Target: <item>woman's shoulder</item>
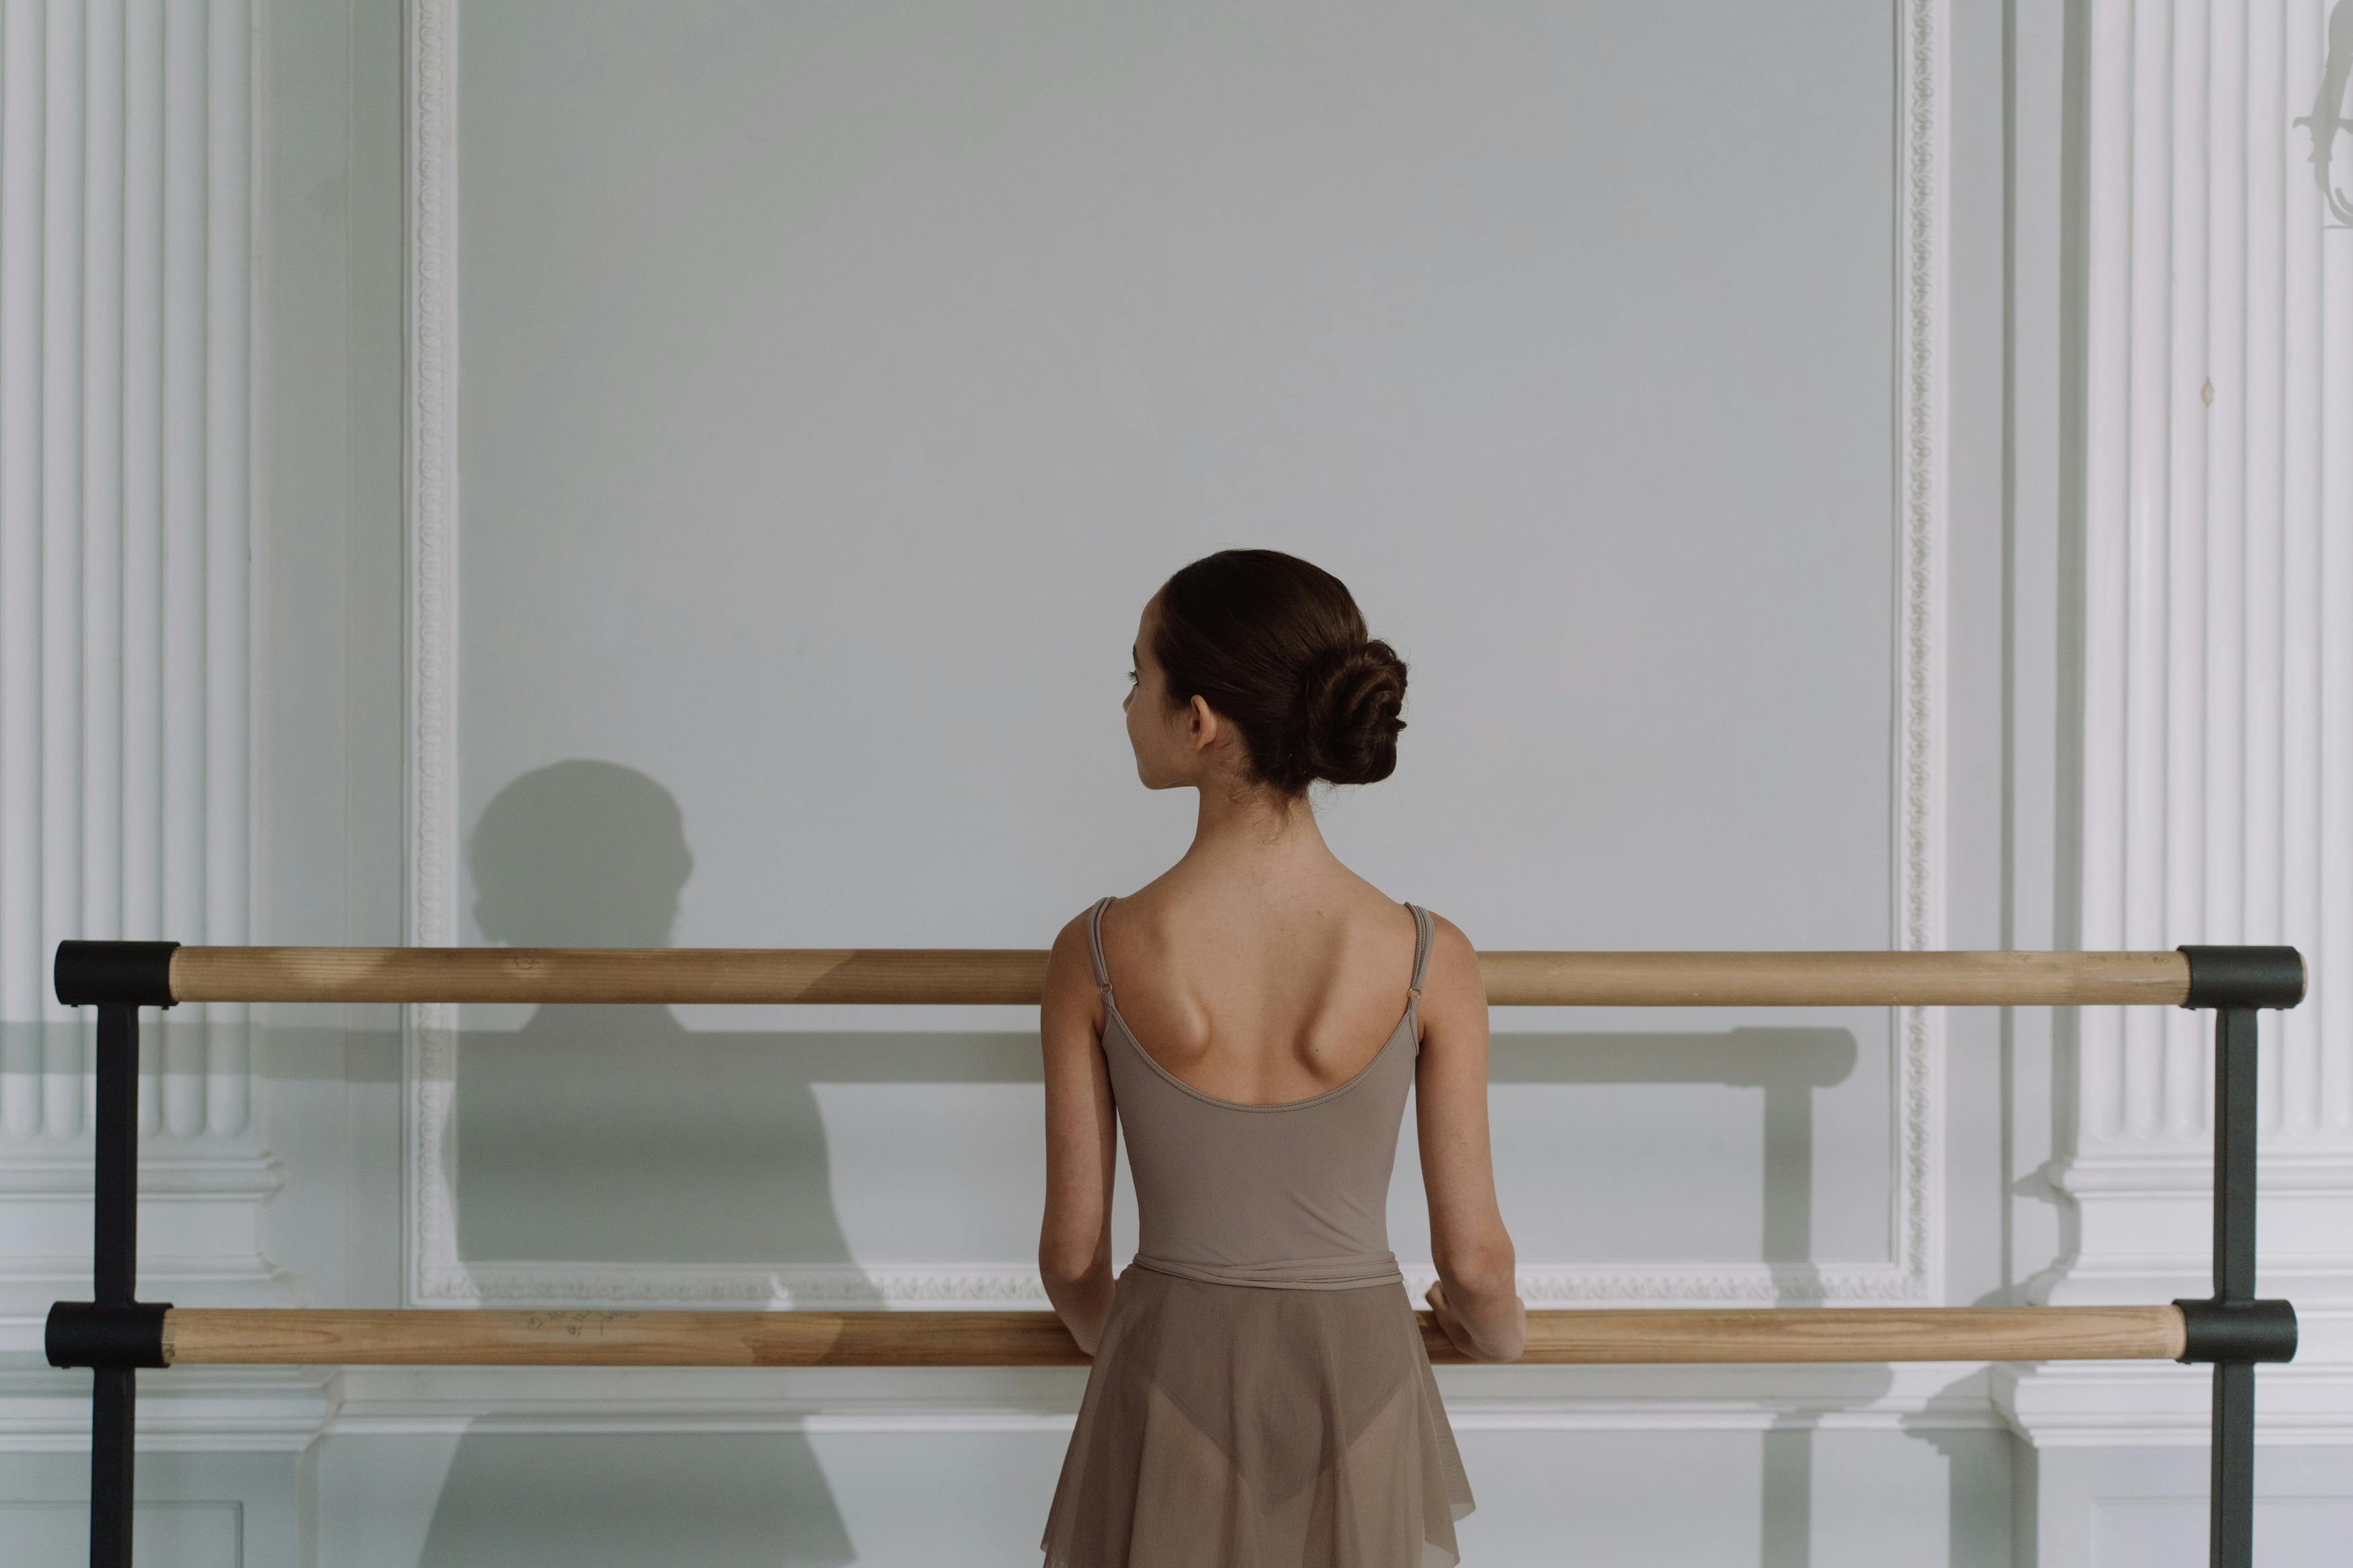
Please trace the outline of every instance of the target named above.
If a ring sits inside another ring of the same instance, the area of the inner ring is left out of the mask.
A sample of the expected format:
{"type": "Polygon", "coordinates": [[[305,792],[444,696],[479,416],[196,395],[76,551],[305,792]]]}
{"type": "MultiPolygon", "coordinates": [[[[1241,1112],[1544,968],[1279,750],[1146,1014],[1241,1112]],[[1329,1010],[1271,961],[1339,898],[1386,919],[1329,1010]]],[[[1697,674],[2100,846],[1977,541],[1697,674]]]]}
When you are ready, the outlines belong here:
{"type": "Polygon", "coordinates": [[[1419,905],[1430,917],[1433,931],[1433,942],[1470,951],[1472,945],[1467,934],[1452,921],[1426,905],[1419,905]]]}
{"type": "Polygon", "coordinates": [[[1059,992],[1092,994],[1096,986],[1090,925],[1098,900],[1069,917],[1056,932],[1047,952],[1046,990],[1050,996],[1059,992]]]}
{"type": "Polygon", "coordinates": [[[1468,935],[1453,921],[1430,910],[1432,933],[1422,993],[1431,1010],[1443,1012],[1458,1006],[1483,1012],[1486,998],[1485,983],[1477,951],[1468,935]]]}

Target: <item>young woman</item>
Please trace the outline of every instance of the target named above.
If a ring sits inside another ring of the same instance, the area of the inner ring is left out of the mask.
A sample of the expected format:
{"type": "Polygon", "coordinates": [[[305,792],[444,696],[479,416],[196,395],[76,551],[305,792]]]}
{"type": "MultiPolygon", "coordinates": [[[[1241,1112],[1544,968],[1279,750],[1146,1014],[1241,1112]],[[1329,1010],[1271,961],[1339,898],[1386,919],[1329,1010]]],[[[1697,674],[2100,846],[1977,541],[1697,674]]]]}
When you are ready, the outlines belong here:
{"type": "Polygon", "coordinates": [[[1386,1229],[1386,1201],[1408,1088],[1414,1087],[1437,1280],[1426,1297],[1446,1335],[1472,1360],[1511,1362],[1522,1353],[1526,1321],[1493,1181],[1486,1109],[1488,1021],[1473,946],[1451,921],[1388,898],[1341,863],[1322,839],[1306,797],[1312,783],[1371,784],[1392,773],[1407,667],[1366,626],[1345,585],[1306,561],[1259,550],[1220,552],[1179,570],[1144,607],[1125,721],[1144,785],[1198,789],[1197,837],[1179,862],[1134,895],[1104,899],[1062,929],[1051,951],[1042,1002],[1048,1184],[1039,1258],[1050,1300],[1093,1363],[1041,1541],[1049,1568],[1440,1568],[1459,1562],[1454,1526],[1474,1502],[1386,1229]],[[1138,1252],[1114,1279],[1110,1238],[1114,1118],[1124,1125],[1141,1223],[1138,1252]]]}

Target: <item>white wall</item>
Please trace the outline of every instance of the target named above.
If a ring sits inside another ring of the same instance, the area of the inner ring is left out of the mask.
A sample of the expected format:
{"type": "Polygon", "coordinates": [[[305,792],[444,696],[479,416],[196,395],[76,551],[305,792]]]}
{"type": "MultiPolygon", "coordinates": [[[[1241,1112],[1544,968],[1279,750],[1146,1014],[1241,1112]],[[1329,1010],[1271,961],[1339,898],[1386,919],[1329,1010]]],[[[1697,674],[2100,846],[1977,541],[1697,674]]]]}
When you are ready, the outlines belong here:
{"type": "MultiPolygon", "coordinates": [[[[254,17],[250,928],[255,941],[1037,946],[1091,898],[1145,881],[1183,847],[1189,803],[1134,786],[1116,708],[1136,612],[1167,571],[1227,543],[1290,548],[1335,570],[1413,666],[1399,773],[1323,806],[1341,855],[1496,948],[2060,947],[2081,930],[2083,482],[2066,420],[2082,312],[2068,127],[2097,105],[2063,67],[2085,18],[1956,0],[1678,8],[818,7],[280,0],[254,17]]],[[[283,1185],[215,1217],[259,1228],[235,1288],[330,1305],[713,1300],[1043,1302],[1033,1274],[1039,1132],[1033,1032],[1018,1010],[429,1009],[262,1010],[256,1132],[232,1153],[283,1185]]],[[[193,1531],[244,1510],[223,1562],[1029,1561],[1082,1372],[198,1373],[149,1376],[142,1482],[193,1531]]],[[[1531,1302],[2008,1302],[2076,1245],[2045,1163],[2072,1146],[2073,1040],[2048,1012],[1498,1012],[1494,1060],[1497,1171],[1531,1302]]],[[[2151,1492],[2095,1390],[2050,1421],[1975,1366],[1441,1370],[1481,1507],[1461,1527],[1469,1561],[2081,1563],[2098,1539],[2198,1554],[2127,1494],[2196,1501],[2195,1466],[2151,1492]],[[2055,1450],[2088,1415],[2112,1448],[2055,1450]]],[[[46,1562],[73,1560],[70,1377],[39,1366],[26,1308],[0,1391],[0,1509],[23,1499],[46,1562]]],[[[2267,1461],[2266,1561],[2292,1561],[2347,1505],[2326,1470],[2344,1420],[2267,1461]]],[[[1390,1219],[1409,1280],[1428,1279],[1426,1226],[1409,1142],[1390,1219]]],[[[2170,1400],[2203,1373],[2146,1368],[2170,1400]]]]}
{"type": "MultiPolygon", "coordinates": [[[[1229,542],[1293,548],[1339,573],[1415,668],[1399,775],[1328,810],[1335,847],[1378,882],[1453,915],[1486,946],[1886,946],[1901,941],[1903,521],[1888,366],[1898,356],[1891,16],[1876,5],[1724,12],[1696,60],[1678,17],[1523,11],[1467,27],[1424,5],[1234,16],[1060,6],[797,12],[721,5],[530,7],[471,0],[458,11],[446,427],[450,488],[441,566],[439,790],[419,804],[444,837],[417,895],[421,931],[466,942],[1038,946],[1097,892],[1146,881],[1182,848],[1191,803],[1135,787],[1118,707],[1140,605],[1176,565],[1229,542]],[[1672,90],[1715,100],[1758,79],[1769,137],[1644,113],[1672,90]]],[[[765,1296],[776,1265],[896,1265],[927,1295],[941,1267],[1029,1279],[1038,1122],[1025,1036],[951,1047],[940,1015],[838,1020],[921,1028],[926,1042],[771,1041],[787,1020],[710,1009],[584,1016],[469,1009],[452,1129],[455,1250],[420,1263],[427,1296],[661,1297],[676,1281],[500,1269],[502,1260],[754,1265],[738,1288],[765,1296]]],[[[1891,1019],[1868,1009],[1810,1017],[1642,1017],[1676,1044],[1506,1047],[1500,1163],[1532,1267],[1579,1268],[1562,1292],[1649,1290],[1586,1279],[1593,1261],[1707,1274],[1704,1292],[1771,1297],[1759,1265],[1893,1261],[1891,1019]],[[1757,1182],[1767,1138],[1811,1119],[1810,1161],[1777,1163],[1761,1204],[1722,1201],[1757,1182]],[[1682,1197],[1653,1211],[1536,1199],[1618,1182],[1682,1197]],[[1782,1053],[1725,1033],[1744,1024],[1810,1031],[1782,1053]]],[[[1412,1174],[1397,1194],[1406,1248],[1427,1250],[1412,1174]]],[[[1593,1015],[1511,1024],[1609,1029],[1593,1015]]]]}

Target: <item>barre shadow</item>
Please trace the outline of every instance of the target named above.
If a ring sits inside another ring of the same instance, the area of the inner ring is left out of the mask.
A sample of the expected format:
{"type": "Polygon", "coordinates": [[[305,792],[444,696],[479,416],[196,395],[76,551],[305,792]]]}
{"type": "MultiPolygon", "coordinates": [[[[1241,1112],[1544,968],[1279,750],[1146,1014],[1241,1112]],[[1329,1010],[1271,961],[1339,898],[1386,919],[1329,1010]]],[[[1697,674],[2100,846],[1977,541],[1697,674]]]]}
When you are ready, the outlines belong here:
{"type": "Polygon", "coordinates": [[[1704,1085],[1757,1089],[1763,1097],[1761,1167],[1758,1173],[1759,1257],[1773,1275],[1776,1304],[1797,1306],[1821,1299],[1821,1270],[1813,1259],[1815,1091],[1846,1081],[1858,1063],[1858,1045],[1851,1031],[1831,1026],[1758,1027],[1699,1034],[1592,1035],[1495,1034],[1491,1044],[1491,1079],[1517,1085],[1704,1085]]]}
{"type": "MultiPolygon", "coordinates": [[[[1951,1568],[2009,1568],[2011,1563],[2012,1475],[2010,1436],[1997,1426],[1945,1426],[1933,1413],[1900,1417],[1899,1429],[1940,1455],[1947,1469],[1947,1564],[1951,1568]]],[[[1975,1398],[1980,1392],[1978,1374],[1971,1373],[1958,1379],[1937,1393],[1975,1398]]]]}
{"type": "MultiPolygon", "coordinates": [[[[1775,1306],[1817,1304],[1825,1293],[1821,1271],[1813,1256],[1815,1092],[1847,1080],[1856,1068],[1860,1051],[1852,1032],[1833,1026],[1735,1027],[1719,1033],[1577,1037],[1572,1046],[1556,1035],[1496,1035],[1491,1044],[1491,1076],[1502,1082],[1591,1085],[1707,1085],[1758,1089],[1763,1095],[1763,1134],[1757,1200],[1759,1205],[1759,1255],[1773,1278],[1775,1306]]],[[[1813,1560],[1812,1496],[1819,1411],[1791,1410],[1774,1415],[1759,1436],[1758,1555],[1759,1568],[1803,1568],[1813,1560]]],[[[1857,1366],[1849,1397],[1868,1402],[1883,1394],[1894,1378],[1889,1368],[1857,1366]]]]}

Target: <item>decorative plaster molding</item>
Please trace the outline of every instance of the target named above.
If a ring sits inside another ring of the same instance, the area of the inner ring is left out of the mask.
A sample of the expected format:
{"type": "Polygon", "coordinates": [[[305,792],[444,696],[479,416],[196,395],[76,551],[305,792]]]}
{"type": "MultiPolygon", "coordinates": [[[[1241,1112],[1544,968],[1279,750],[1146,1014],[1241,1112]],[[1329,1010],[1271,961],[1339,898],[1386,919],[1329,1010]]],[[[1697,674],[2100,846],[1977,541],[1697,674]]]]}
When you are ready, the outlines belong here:
{"type": "MultiPolygon", "coordinates": [[[[777,1432],[979,1434],[1070,1430],[1083,1371],[1077,1369],[828,1369],[820,1383],[800,1370],[677,1375],[672,1369],[628,1369],[652,1374],[627,1379],[607,1369],[533,1369],[545,1374],[522,1384],[504,1369],[425,1372],[387,1379],[357,1368],[343,1376],[342,1404],[325,1427],[327,1434],[777,1432]]],[[[1790,1429],[1902,1431],[1998,1429],[2002,1424],[1987,1401],[1982,1373],[1971,1377],[1956,1364],[1921,1363],[1863,1386],[1822,1366],[1738,1389],[1707,1385],[1689,1373],[1727,1373],[1728,1368],[1574,1368],[1579,1384],[1572,1394],[1533,1378],[1518,1388],[1447,1389],[1448,1421],[1457,1431],[1764,1431],[1790,1429]]],[[[1440,1366],[1440,1379],[1451,1383],[1456,1368],[1440,1366]]]]}
{"type": "MultiPolygon", "coordinates": [[[[169,1376],[142,1377],[136,1408],[136,1441],[139,1453],[230,1451],[303,1453],[330,1425],[337,1410],[336,1373],[325,1369],[215,1366],[174,1368],[169,1376]]],[[[49,1368],[0,1372],[0,1453],[89,1451],[90,1421],[88,1384],[61,1379],[49,1368]]]]}
{"type": "MultiPolygon", "coordinates": [[[[234,944],[248,940],[250,820],[248,503],[250,310],[249,31],[243,0],[218,0],[210,12],[19,7],[7,20],[5,173],[0,186],[0,1152],[87,1137],[86,1012],[61,1006],[49,992],[47,956],[66,938],[128,938],[234,944]]],[[[147,1130],[250,1141],[251,1079],[245,1008],[190,1004],[159,1030],[140,1091],[147,1130]]]]}
{"type": "MultiPolygon", "coordinates": [[[[2353,455],[2337,433],[2353,418],[2353,236],[2330,233],[2292,121],[2312,102],[2324,71],[2325,9],[2270,1],[2183,10],[2152,0],[2099,0],[2089,14],[2084,357],[2085,604],[2081,945],[2147,949],[2188,942],[2292,942],[2306,954],[2312,983],[2300,1007],[2261,1015],[2260,1289],[2295,1301],[2302,1326],[2297,1361],[2260,1372],[2262,1442],[2353,1442],[2353,1037],[2345,994],[2353,973],[2353,455]]],[[[2045,1174],[2075,1212],[2073,1251],[2029,1284],[2031,1300],[2070,1305],[2206,1295],[2211,1289],[2211,1013],[2088,1006],[2082,1010],[2075,1125],[2045,1174]]],[[[2006,1371],[1996,1391],[2010,1420],[2037,1446],[2207,1442],[2209,1384],[2202,1371],[2052,1363],[2006,1371]]]]}
{"type": "MultiPolygon", "coordinates": [[[[485,1434],[830,1433],[985,1435],[1069,1431],[1084,1373],[1082,1368],[965,1369],[353,1368],[341,1370],[182,1367],[141,1394],[138,1436],[142,1451],[301,1452],[322,1436],[427,1436],[485,1434]]],[[[1986,1399],[1984,1373],[1968,1376],[1959,1363],[1920,1363],[1877,1370],[1810,1366],[1764,1369],[1669,1367],[1542,1369],[1519,1388],[1451,1386],[1445,1394],[1451,1425],[1461,1431],[1721,1432],[1811,1430],[1903,1432],[2000,1429],[2002,1421],[1986,1399]],[[1573,1371],[1577,1386],[1547,1386],[1543,1371],[1573,1371]]],[[[87,1450],[88,1396],[61,1391],[47,1372],[0,1373],[0,1454],[87,1450]]],[[[1440,1367],[1440,1381],[1453,1383],[1456,1368],[1440,1367]]]]}
{"type": "MultiPolygon", "coordinates": [[[[473,1263],[435,1277],[431,1303],[526,1306],[723,1303],[773,1307],[991,1307],[1048,1309],[1050,1304],[1035,1269],[1006,1265],[704,1267],[503,1262],[473,1263]]],[[[1875,1304],[1916,1301],[1917,1281],[1892,1264],[1836,1267],[1702,1265],[1683,1268],[1597,1265],[1535,1266],[1520,1270],[1519,1289],[1531,1306],[1596,1304],[1875,1304]]],[[[1437,1276],[1427,1265],[1403,1264],[1406,1292],[1418,1301],[1437,1276]]]]}
{"type": "MultiPolygon", "coordinates": [[[[410,258],[411,386],[409,523],[411,602],[409,617],[411,759],[408,801],[413,857],[408,941],[416,946],[454,945],[451,894],[456,884],[457,798],[450,760],[456,738],[455,553],[449,533],[455,503],[454,421],[449,347],[454,338],[456,243],[454,0],[411,0],[409,152],[413,221],[410,258]]],[[[409,1182],[406,1196],[408,1293],[412,1302],[446,1299],[445,1278],[457,1255],[446,1142],[455,1112],[455,1009],[441,1003],[406,1008],[404,1032],[409,1182]]]]}
{"type": "MultiPolygon", "coordinates": [[[[140,1162],[141,1295],[186,1307],[288,1307],[307,1304],[309,1291],[300,1278],[278,1268],[264,1255],[260,1232],[261,1205],[284,1184],[284,1169],[269,1154],[217,1149],[199,1139],[184,1152],[159,1151],[140,1162]]],[[[49,1306],[59,1300],[87,1300],[91,1289],[92,1152],[88,1139],[65,1146],[62,1158],[0,1162],[0,1231],[9,1241],[5,1269],[0,1268],[0,1352],[37,1352],[49,1306]]]]}
{"type": "MultiPolygon", "coordinates": [[[[2202,36],[2176,37],[2174,13],[2156,0],[2114,0],[2092,11],[2086,315],[2085,612],[2083,944],[2093,948],[2292,942],[2306,952],[2313,981],[2300,1007],[2263,1014],[2263,1184],[2322,1176],[2353,1200],[2353,1037],[2342,992],[2353,979],[2353,471],[2321,438],[2353,417],[2353,389],[2316,354],[2326,321],[2353,311],[2353,248],[2322,232],[2325,201],[2298,173],[2289,121],[2323,69],[2323,28],[2281,0],[2212,11],[2202,36]],[[2179,88],[2183,60],[2196,63],[2196,91],[2179,88]]],[[[2211,1015],[2174,1009],[2083,1008],[2077,1122],[2052,1179],[2079,1208],[2083,1247],[2042,1287],[2067,1300],[2073,1280],[2099,1276],[2111,1237],[2146,1255],[2149,1201],[2172,1194],[2177,1284],[2194,1291],[2209,1270],[2202,1212],[2211,1173],[2211,1015]]]]}
{"type": "MultiPolygon", "coordinates": [[[[2063,1447],[2207,1447],[2211,1442],[2211,1369],[2165,1364],[2092,1362],[2063,1363],[1996,1363],[1991,1367],[1993,1407],[2010,1429],[2036,1449],[2063,1447]]],[[[2353,1375],[2341,1366],[2310,1367],[2289,1363],[2263,1367],[2255,1427],[2260,1446],[2353,1447],[2353,1375]]]]}
{"type": "MultiPolygon", "coordinates": [[[[2083,942],[2092,948],[2292,942],[2307,954],[2313,982],[2300,1007],[2265,1015],[2264,1148],[2353,1151],[2353,1036],[2342,991],[2353,975],[2353,466],[2327,433],[2353,420],[2353,390],[2322,353],[2325,323],[2353,309],[2353,247],[2321,230],[2326,201],[2301,174],[2289,121],[2322,72],[2324,29],[2305,8],[2274,0],[2212,10],[2206,37],[2176,38],[2173,11],[2156,0],[2112,0],[2092,10],[2086,314],[2085,615],[2083,942]]],[[[2208,1158],[2211,1016],[2173,1009],[2084,1008],[2080,1097],[2074,1163],[2208,1158]]]]}
{"type": "MultiPolygon", "coordinates": [[[[1901,14],[1905,50],[1898,165],[1903,176],[1899,202],[1901,317],[1897,337],[1904,374],[1901,413],[1902,574],[1898,681],[1903,718],[1899,765],[1903,798],[1896,815],[1899,948],[1927,952],[1944,947],[1944,760],[1947,378],[1947,189],[1949,132],[1943,116],[1950,77],[1946,47],[1947,0],[1908,0],[1901,14]]],[[[1942,1008],[1896,1008],[1900,1044],[1894,1076],[1899,1132],[1894,1183],[1900,1233],[1894,1250],[1905,1289],[1824,1298],[1830,1300],[1903,1300],[1941,1304],[1943,1298],[1942,1100],[1947,1012],[1942,1008]]]]}
{"type": "MultiPolygon", "coordinates": [[[[1897,557],[1894,696],[1897,716],[1891,910],[1901,950],[1934,950],[1944,946],[1943,758],[1947,485],[1947,0],[1905,0],[1900,14],[1895,173],[1897,557]]],[[[409,162],[412,237],[410,258],[411,868],[410,941],[422,946],[454,943],[458,800],[456,461],[457,0],[411,0],[409,162]]],[[[713,1268],[461,1260],[457,1250],[452,1152],[458,1048],[454,1008],[424,1005],[407,1009],[407,1298],[413,1304],[728,1301],[1043,1302],[1033,1269],[1011,1265],[938,1268],[713,1268]]],[[[1733,1261],[1683,1267],[1567,1265],[1523,1270],[1534,1301],[1940,1303],[1943,1290],[1942,1098],[1945,1010],[1894,1009],[1889,1262],[1788,1268],[1733,1261]]]]}
{"type": "MultiPolygon", "coordinates": [[[[16,6],[6,16],[0,168],[0,1343],[35,1342],[49,1300],[89,1294],[92,1140],[91,1014],[55,1002],[47,958],[66,938],[140,939],[241,945],[251,927],[250,368],[254,338],[250,147],[252,33],[247,0],[200,7],[16,6]]],[[[170,1205],[145,1233],[142,1276],[155,1297],[219,1305],[289,1305],[301,1286],[260,1254],[258,1214],[283,1175],[258,1142],[248,1008],[190,1004],[143,1020],[139,1091],[142,1207],[170,1205]]]]}

